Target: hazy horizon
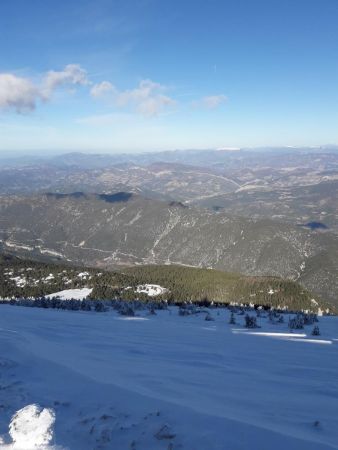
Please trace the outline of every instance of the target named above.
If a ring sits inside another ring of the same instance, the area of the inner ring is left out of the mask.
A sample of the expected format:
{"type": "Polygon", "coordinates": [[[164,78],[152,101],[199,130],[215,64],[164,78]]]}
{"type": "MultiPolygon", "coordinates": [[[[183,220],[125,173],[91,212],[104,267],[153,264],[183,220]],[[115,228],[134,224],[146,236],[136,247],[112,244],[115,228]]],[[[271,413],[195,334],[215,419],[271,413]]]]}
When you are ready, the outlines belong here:
{"type": "Polygon", "coordinates": [[[296,151],[305,151],[305,152],[321,150],[330,152],[331,151],[338,151],[338,145],[334,144],[324,144],[326,145],[312,146],[267,146],[251,147],[229,148],[188,148],[176,149],[154,150],[132,150],[127,151],[117,150],[106,151],[91,149],[81,149],[77,150],[73,149],[69,149],[51,150],[47,152],[43,150],[16,150],[0,151],[0,159],[13,159],[26,157],[29,158],[49,158],[73,154],[112,156],[127,155],[135,155],[163,153],[186,152],[192,152],[215,151],[234,153],[239,152],[265,152],[296,151]]]}

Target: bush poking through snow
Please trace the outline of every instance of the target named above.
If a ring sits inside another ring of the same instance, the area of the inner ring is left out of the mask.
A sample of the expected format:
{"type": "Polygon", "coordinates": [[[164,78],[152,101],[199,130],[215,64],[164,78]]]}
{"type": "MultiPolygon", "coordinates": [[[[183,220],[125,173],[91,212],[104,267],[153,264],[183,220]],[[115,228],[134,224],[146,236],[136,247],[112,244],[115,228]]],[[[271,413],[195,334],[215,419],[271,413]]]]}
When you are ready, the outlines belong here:
{"type": "Polygon", "coordinates": [[[106,312],[107,310],[107,309],[104,304],[103,302],[97,301],[96,301],[94,306],[95,312],[106,312]]]}
{"type": "Polygon", "coordinates": [[[307,325],[311,325],[318,321],[317,315],[313,313],[303,314],[304,318],[304,324],[307,325]]]}
{"type": "Polygon", "coordinates": [[[176,434],[172,432],[171,428],[167,425],[165,425],[160,428],[160,429],[154,436],[159,440],[163,440],[170,439],[168,440],[175,438],[176,434]]]}
{"type": "Polygon", "coordinates": [[[234,325],[236,324],[236,320],[235,317],[234,312],[231,312],[229,323],[229,324],[234,325]]]}
{"type": "Polygon", "coordinates": [[[289,320],[289,324],[288,324],[290,329],[303,329],[304,327],[304,316],[301,314],[297,314],[294,318],[290,318],[289,320]]]}
{"type": "Polygon", "coordinates": [[[121,303],[120,307],[118,310],[119,314],[124,315],[122,316],[133,317],[135,316],[135,312],[133,307],[131,304],[125,303],[121,303]]]}
{"type": "Polygon", "coordinates": [[[269,322],[272,324],[276,325],[280,323],[284,323],[284,318],[283,313],[278,313],[278,312],[274,310],[270,310],[268,313],[269,322]]]}
{"type": "Polygon", "coordinates": [[[207,313],[205,317],[205,320],[208,321],[214,321],[215,319],[209,314],[211,313],[207,313]]]}
{"type": "Polygon", "coordinates": [[[180,306],[179,309],[178,314],[181,316],[186,316],[191,315],[191,311],[186,307],[184,306],[180,306]]]}
{"type": "Polygon", "coordinates": [[[147,314],[152,315],[156,315],[156,313],[155,309],[154,304],[151,304],[149,308],[149,313],[147,314]]]}
{"type": "Polygon", "coordinates": [[[297,314],[294,318],[290,318],[289,321],[289,328],[292,329],[303,329],[305,325],[311,325],[318,321],[317,315],[313,313],[297,313],[297,314]]]}
{"type": "Polygon", "coordinates": [[[246,314],[245,319],[245,327],[248,328],[259,328],[259,326],[257,324],[257,318],[255,316],[251,316],[248,314],[246,314]]]}
{"type": "Polygon", "coordinates": [[[42,409],[39,405],[31,404],[21,409],[14,414],[9,425],[9,434],[13,441],[13,448],[22,449],[32,449],[51,444],[53,439],[55,418],[54,410],[47,408],[42,409]]]}
{"type": "Polygon", "coordinates": [[[320,331],[318,326],[314,326],[313,330],[312,331],[312,335],[315,336],[320,336],[320,331]]]}

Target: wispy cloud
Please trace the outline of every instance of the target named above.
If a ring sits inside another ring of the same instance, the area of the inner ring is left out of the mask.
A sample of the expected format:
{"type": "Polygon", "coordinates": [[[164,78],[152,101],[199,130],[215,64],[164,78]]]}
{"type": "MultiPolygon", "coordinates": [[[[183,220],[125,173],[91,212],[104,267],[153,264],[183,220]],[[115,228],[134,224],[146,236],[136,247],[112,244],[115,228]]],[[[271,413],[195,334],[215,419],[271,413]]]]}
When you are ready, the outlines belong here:
{"type": "Polygon", "coordinates": [[[91,96],[95,98],[103,98],[108,95],[109,96],[114,95],[117,93],[117,89],[111,83],[107,81],[103,81],[93,86],[90,91],[91,96]]]}
{"type": "Polygon", "coordinates": [[[165,94],[167,88],[160,84],[147,79],[141,81],[136,88],[128,90],[120,91],[113,85],[107,81],[102,82],[93,86],[91,90],[91,95],[96,98],[101,98],[112,102],[116,107],[125,108],[130,108],[144,116],[156,116],[167,107],[172,106],[176,103],[172,98],[165,94]]]}
{"type": "Polygon", "coordinates": [[[196,107],[200,107],[208,109],[215,109],[222,105],[226,103],[228,99],[225,95],[221,94],[217,94],[219,95],[212,95],[206,96],[201,99],[198,101],[193,102],[193,106],[196,107]]]}

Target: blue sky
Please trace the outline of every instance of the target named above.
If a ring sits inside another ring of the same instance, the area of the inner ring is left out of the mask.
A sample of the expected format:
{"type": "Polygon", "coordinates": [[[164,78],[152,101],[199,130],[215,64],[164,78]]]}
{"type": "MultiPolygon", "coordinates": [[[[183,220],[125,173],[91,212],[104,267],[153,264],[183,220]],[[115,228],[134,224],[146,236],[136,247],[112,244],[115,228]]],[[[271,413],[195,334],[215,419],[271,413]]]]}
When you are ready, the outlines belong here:
{"type": "Polygon", "coordinates": [[[140,151],[185,148],[215,148],[272,145],[317,145],[338,142],[338,0],[236,0],[231,1],[165,0],[80,0],[2,0],[0,6],[0,151],[140,151]]]}

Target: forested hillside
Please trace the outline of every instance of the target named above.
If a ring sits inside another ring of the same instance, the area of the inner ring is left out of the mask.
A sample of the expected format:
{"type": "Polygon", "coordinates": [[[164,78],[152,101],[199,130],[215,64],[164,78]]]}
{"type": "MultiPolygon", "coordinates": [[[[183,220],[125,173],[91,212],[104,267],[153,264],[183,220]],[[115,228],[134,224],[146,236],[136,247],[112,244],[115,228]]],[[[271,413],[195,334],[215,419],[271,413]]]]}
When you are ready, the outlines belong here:
{"type": "Polygon", "coordinates": [[[307,228],[277,222],[273,220],[255,220],[183,206],[178,202],[162,202],[126,192],[90,195],[83,192],[76,192],[72,194],[50,194],[27,197],[19,196],[0,198],[1,225],[0,236],[0,246],[7,252],[21,257],[48,262],[59,262],[112,270],[120,270],[125,266],[164,264],[211,268],[222,271],[240,273],[250,276],[273,276],[296,281],[319,296],[337,302],[336,295],[338,284],[336,257],[338,250],[338,237],[331,233],[311,231],[307,228]]]}
{"type": "Polygon", "coordinates": [[[181,301],[201,299],[202,300],[229,303],[231,302],[250,303],[261,305],[270,305],[276,307],[287,307],[291,309],[312,309],[317,303],[325,307],[332,307],[330,305],[312,294],[296,282],[275,277],[252,277],[234,273],[230,273],[209,269],[205,269],[177,266],[139,266],[127,269],[123,272],[135,278],[137,284],[156,283],[168,288],[169,292],[164,294],[165,298],[181,301]]]}
{"type": "Polygon", "coordinates": [[[52,294],[60,291],[87,287],[92,288],[90,299],[106,299],[119,298],[130,300],[137,298],[147,300],[166,300],[170,302],[212,302],[229,303],[233,302],[280,307],[286,307],[293,310],[308,309],[316,311],[318,308],[335,310],[333,306],[318,297],[313,295],[297,283],[276,277],[250,277],[239,274],[206,269],[171,265],[165,266],[150,265],[124,268],[119,271],[107,271],[83,267],[75,267],[71,265],[43,263],[2,255],[0,259],[0,298],[8,298],[39,297],[52,294]],[[149,295],[145,292],[140,292],[145,285],[159,285],[164,288],[162,293],[158,295],[149,295]]]}

